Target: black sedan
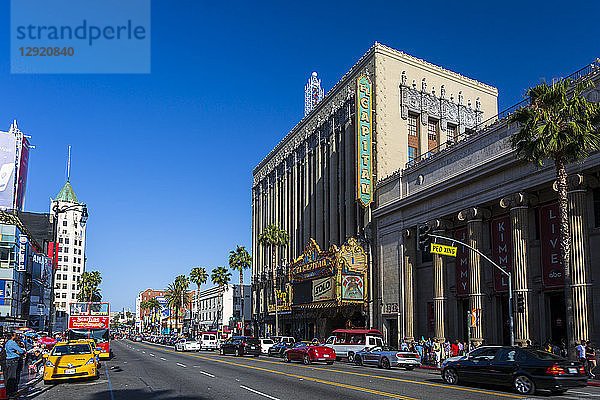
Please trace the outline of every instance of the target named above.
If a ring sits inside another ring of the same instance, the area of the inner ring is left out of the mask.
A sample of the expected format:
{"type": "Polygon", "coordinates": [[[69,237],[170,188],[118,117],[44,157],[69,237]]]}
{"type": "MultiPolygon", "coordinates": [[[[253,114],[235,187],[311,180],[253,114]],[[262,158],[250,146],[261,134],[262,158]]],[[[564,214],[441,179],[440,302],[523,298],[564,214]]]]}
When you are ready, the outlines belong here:
{"type": "Polygon", "coordinates": [[[257,357],[260,355],[261,349],[259,340],[255,337],[243,336],[233,336],[225,341],[220,348],[220,354],[224,355],[227,354],[233,354],[237,356],[243,356],[248,354],[257,357]]]}
{"type": "Polygon", "coordinates": [[[554,393],[563,393],[569,388],[586,386],[588,377],[583,367],[580,363],[567,360],[563,358],[541,350],[515,347],[490,347],[474,354],[444,364],[441,373],[445,383],[454,384],[461,382],[483,382],[491,384],[511,387],[520,394],[525,395],[533,394],[537,390],[548,390],[554,393]]]}
{"type": "Polygon", "coordinates": [[[294,345],[289,343],[283,342],[279,342],[269,348],[268,353],[269,356],[282,357],[284,356],[286,350],[291,348],[294,345]]]}

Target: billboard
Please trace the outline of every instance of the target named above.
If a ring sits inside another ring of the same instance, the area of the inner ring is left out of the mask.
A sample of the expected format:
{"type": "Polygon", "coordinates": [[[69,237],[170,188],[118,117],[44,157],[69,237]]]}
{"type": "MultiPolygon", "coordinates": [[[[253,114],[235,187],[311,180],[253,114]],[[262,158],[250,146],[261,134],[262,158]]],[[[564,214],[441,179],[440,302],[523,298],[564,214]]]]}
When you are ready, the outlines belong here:
{"type": "Polygon", "coordinates": [[[564,267],[561,253],[560,234],[560,221],[557,203],[551,203],[539,207],[539,214],[541,253],[542,275],[542,281],[544,289],[552,289],[564,287],[564,267]]]}
{"type": "Polygon", "coordinates": [[[322,301],[331,300],[335,298],[335,277],[327,277],[329,278],[320,279],[312,281],[312,301],[322,301]]]}
{"type": "Polygon", "coordinates": [[[15,182],[16,146],[16,136],[12,133],[4,132],[0,132],[0,208],[9,209],[13,209],[14,200],[15,182]]]}
{"type": "Polygon", "coordinates": [[[16,270],[20,272],[25,272],[27,268],[27,254],[28,240],[27,236],[26,236],[22,234],[19,238],[19,248],[17,268],[16,270]]]}
{"type": "Polygon", "coordinates": [[[0,280],[0,305],[3,305],[10,304],[10,302],[5,302],[6,298],[6,281],[4,280],[0,280]]]}
{"type": "Polygon", "coordinates": [[[373,198],[372,165],[372,134],[373,130],[372,117],[372,81],[365,75],[361,75],[357,81],[357,92],[356,96],[357,102],[357,110],[356,114],[357,122],[357,140],[356,144],[357,150],[357,197],[361,204],[366,207],[372,202],[373,198]]]}
{"type": "MultiPolygon", "coordinates": [[[[461,297],[467,296],[469,293],[469,257],[468,250],[465,246],[458,244],[457,256],[455,260],[456,296],[461,297]]],[[[467,227],[454,230],[454,238],[465,243],[467,239],[467,227]]]]}
{"type": "Polygon", "coordinates": [[[362,276],[348,275],[342,275],[342,299],[347,300],[364,300],[364,281],[362,276]]]}
{"type": "MultiPolygon", "coordinates": [[[[507,214],[491,220],[492,258],[501,268],[508,272],[512,272],[512,248],[511,225],[510,216],[507,214]]],[[[494,288],[495,292],[499,293],[508,291],[508,277],[496,268],[493,269],[494,279],[494,288]]]]}
{"type": "Polygon", "coordinates": [[[27,181],[28,166],[29,156],[29,150],[30,148],[28,139],[24,135],[22,139],[17,182],[16,193],[15,208],[19,210],[24,210],[25,193],[27,181]]]}

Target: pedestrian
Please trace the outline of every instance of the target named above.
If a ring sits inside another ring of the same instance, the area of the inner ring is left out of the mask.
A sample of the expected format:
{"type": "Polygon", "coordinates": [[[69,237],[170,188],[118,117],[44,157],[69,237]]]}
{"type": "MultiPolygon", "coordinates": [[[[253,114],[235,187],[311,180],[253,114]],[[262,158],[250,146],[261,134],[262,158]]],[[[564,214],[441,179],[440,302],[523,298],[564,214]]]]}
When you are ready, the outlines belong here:
{"type": "Polygon", "coordinates": [[[16,376],[20,358],[26,352],[17,343],[17,334],[15,333],[11,334],[7,332],[6,338],[7,340],[4,346],[6,353],[6,386],[7,398],[14,398],[18,390],[17,380],[17,376],[16,376]]]}
{"type": "Polygon", "coordinates": [[[452,356],[458,356],[459,354],[459,348],[458,344],[459,342],[460,341],[456,340],[455,341],[451,346],[452,356]]]}
{"type": "Polygon", "coordinates": [[[461,355],[465,354],[464,353],[464,347],[463,343],[459,341],[458,343],[459,353],[461,355]]]}
{"type": "Polygon", "coordinates": [[[442,339],[434,341],[433,346],[433,351],[435,352],[435,356],[436,360],[435,361],[438,366],[441,365],[442,355],[442,346],[440,342],[443,340],[442,339]]]}
{"type": "Polygon", "coordinates": [[[595,379],[595,375],[593,372],[596,366],[596,357],[595,350],[592,345],[591,341],[587,341],[585,349],[585,354],[588,365],[588,370],[589,374],[592,379],[595,379]]]}

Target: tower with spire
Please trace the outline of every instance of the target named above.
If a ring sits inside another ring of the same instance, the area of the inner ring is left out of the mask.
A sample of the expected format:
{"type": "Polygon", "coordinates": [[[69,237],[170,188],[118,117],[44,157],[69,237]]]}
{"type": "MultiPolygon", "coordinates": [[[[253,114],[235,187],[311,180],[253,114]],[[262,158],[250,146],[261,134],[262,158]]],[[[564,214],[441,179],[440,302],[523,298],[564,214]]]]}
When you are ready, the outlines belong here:
{"type": "MultiPolygon", "coordinates": [[[[79,280],[81,275],[85,270],[86,226],[81,224],[82,208],[75,209],[58,214],[57,227],[57,238],[59,245],[55,283],[55,308],[59,316],[56,320],[55,329],[59,330],[62,324],[66,330],[67,314],[69,310],[69,303],[77,301],[76,297],[79,291],[79,280]]],[[[81,204],[70,182],[70,145],[67,163],[66,182],[55,198],[51,199],[50,214],[54,215],[53,210],[56,205],[61,209],[71,206],[81,204]]]]}
{"type": "Polygon", "coordinates": [[[304,114],[305,116],[323,99],[324,95],[324,90],[321,86],[321,79],[317,79],[317,72],[312,72],[312,73],[305,87],[305,99],[304,114]]]}

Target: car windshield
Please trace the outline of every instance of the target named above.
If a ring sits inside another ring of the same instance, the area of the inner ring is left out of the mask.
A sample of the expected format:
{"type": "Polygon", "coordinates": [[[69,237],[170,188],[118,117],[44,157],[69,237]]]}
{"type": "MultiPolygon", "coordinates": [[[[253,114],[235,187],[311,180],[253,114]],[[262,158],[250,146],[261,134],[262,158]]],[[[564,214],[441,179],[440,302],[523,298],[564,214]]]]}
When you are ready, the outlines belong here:
{"type": "Polygon", "coordinates": [[[91,349],[90,345],[86,344],[75,344],[73,345],[59,345],[54,347],[52,354],[54,356],[79,355],[91,354],[91,349]]]}

